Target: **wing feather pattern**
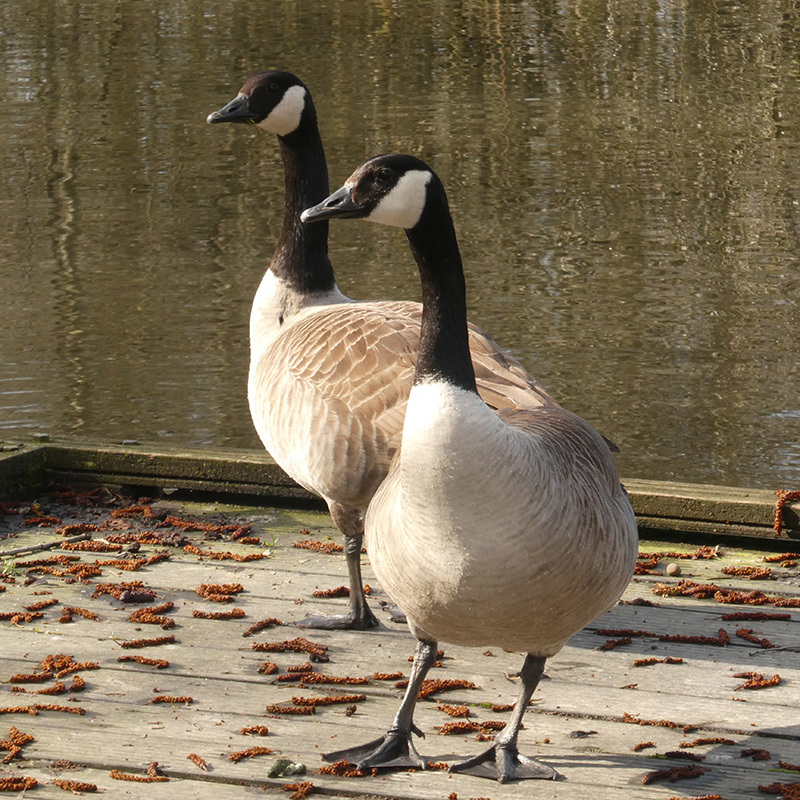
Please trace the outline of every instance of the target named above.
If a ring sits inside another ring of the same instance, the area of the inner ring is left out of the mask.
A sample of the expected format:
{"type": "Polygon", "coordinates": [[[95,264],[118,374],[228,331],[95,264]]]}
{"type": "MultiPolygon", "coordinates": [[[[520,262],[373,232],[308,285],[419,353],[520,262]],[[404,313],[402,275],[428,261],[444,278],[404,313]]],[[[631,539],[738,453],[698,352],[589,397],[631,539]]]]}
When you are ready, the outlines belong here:
{"type": "MultiPolygon", "coordinates": [[[[271,347],[251,367],[249,391],[253,419],[264,444],[278,463],[301,484],[323,497],[348,506],[365,507],[388,471],[389,464],[401,441],[404,417],[418,353],[421,305],[415,302],[346,303],[308,309],[291,318],[271,347]]],[[[489,335],[471,324],[469,334],[479,393],[493,409],[557,405],[518,361],[503,351],[489,335]]]]}

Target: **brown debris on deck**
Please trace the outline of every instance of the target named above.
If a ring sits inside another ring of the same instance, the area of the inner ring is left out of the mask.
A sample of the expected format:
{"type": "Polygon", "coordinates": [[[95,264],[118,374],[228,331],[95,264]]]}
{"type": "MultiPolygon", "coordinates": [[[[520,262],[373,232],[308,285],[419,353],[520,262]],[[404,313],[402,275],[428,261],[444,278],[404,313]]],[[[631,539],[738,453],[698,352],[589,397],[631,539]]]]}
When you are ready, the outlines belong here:
{"type": "MultiPolygon", "coordinates": [[[[424,681],[414,721],[428,737],[415,742],[429,768],[411,771],[359,770],[346,762],[326,766],[320,754],[362,744],[383,734],[391,723],[406,685],[407,661],[415,643],[404,628],[381,617],[382,627],[368,632],[285,630],[310,613],[329,613],[346,591],[317,589],[346,583],[346,567],[327,515],[315,512],[247,509],[225,512],[214,506],[148,499],[125,507],[116,495],[75,493],[76,502],[42,499],[38,515],[19,502],[3,515],[0,546],[29,546],[0,577],[0,622],[8,645],[0,655],[0,718],[18,723],[0,742],[0,758],[15,767],[22,758],[28,780],[69,791],[113,791],[118,780],[152,793],[146,784],[171,782],[175,796],[227,797],[243,783],[260,788],[277,760],[288,759],[314,777],[282,784],[294,797],[317,791],[338,798],[348,778],[359,777],[358,790],[366,795],[426,800],[444,797],[524,799],[531,795],[527,782],[500,785],[470,776],[445,774],[449,764],[480,752],[505,722],[484,716],[513,709],[522,657],[489,644],[475,649],[448,647],[444,678],[424,681]],[[271,747],[238,749],[235,742],[239,736],[267,736],[271,747]],[[72,762],[75,773],[58,788],[52,775],[58,763],[72,762]],[[142,639],[142,629],[153,624],[178,630],[180,634],[142,639]],[[247,645],[241,639],[283,625],[282,635],[247,645]],[[166,659],[128,654],[146,647],[161,647],[166,659]],[[11,731],[36,740],[15,745],[11,731]],[[315,533],[293,545],[302,527],[315,533]],[[85,541],[64,543],[64,535],[85,536],[85,541]],[[135,567],[138,581],[123,580],[135,567]],[[213,770],[214,786],[202,781],[213,770]]],[[[619,605],[576,637],[552,660],[527,712],[519,750],[555,767],[568,779],[548,784],[548,795],[559,800],[626,800],[645,775],[650,793],[675,780],[697,784],[687,795],[749,800],[763,787],[777,785],[767,768],[794,764],[797,666],[800,589],[777,566],[771,571],[770,594],[752,590],[751,577],[763,573],[763,561],[782,565],[798,555],[787,550],[777,558],[727,548],[643,544],[640,562],[651,571],[666,559],[680,563],[686,578],[640,573],[619,605]],[[737,744],[739,751],[768,750],[771,761],[737,758],[735,773],[720,767],[714,751],[737,744]],[[633,665],[652,668],[636,670],[637,692],[619,691],[633,665]],[[571,736],[579,726],[594,731],[592,749],[571,736]],[[658,771],[647,757],[654,752],[677,762],[658,771]],[[626,645],[597,650],[598,635],[626,645]],[[639,742],[634,726],[647,726],[651,740],[639,742]],[[658,605],[647,599],[653,591],[663,599],[658,605]],[[703,761],[679,767],[678,759],[703,761]]],[[[366,560],[364,577],[372,582],[375,612],[387,599],[373,580],[366,560]]],[[[14,791],[33,787],[21,777],[14,791]]]]}

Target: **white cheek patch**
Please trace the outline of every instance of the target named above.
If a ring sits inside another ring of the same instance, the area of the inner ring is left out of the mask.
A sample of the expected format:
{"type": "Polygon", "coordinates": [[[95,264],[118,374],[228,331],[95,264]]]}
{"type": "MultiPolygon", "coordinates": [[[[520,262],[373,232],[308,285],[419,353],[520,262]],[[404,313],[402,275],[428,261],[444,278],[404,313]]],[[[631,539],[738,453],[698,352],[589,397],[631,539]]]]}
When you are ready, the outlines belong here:
{"type": "Polygon", "coordinates": [[[260,127],[271,133],[281,136],[285,136],[291,133],[299,126],[302,113],[305,106],[306,89],[296,84],[288,89],[281,100],[265,119],[258,123],[260,127]]]}
{"type": "Polygon", "coordinates": [[[427,186],[432,177],[431,172],[426,170],[410,170],[403,175],[395,186],[378,204],[367,219],[375,222],[407,229],[413,228],[419,220],[426,202],[427,186]]]}

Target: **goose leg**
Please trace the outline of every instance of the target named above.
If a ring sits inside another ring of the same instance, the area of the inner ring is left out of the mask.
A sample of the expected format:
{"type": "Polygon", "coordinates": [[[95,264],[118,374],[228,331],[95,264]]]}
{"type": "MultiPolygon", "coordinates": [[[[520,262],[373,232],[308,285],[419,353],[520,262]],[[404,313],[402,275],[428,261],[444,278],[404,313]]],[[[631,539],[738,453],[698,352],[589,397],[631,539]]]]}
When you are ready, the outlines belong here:
{"type": "Polygon", "coordinates": [[[450,773],[462,773],[495,779],[502,783],[513,780],[530,779],[557,779],[558,773],[550,767],[520,754],[517,747],[518,732],[528,703],[543,674],[546,658],[527,655],[520,674],[522,685],[519,697],[511,719],[501,733],[496,736],[493,746],[484,752],[463,762],[450,766],[450,773]]]}
{"type": "Polygon", "coordinates": [[[310,616],[297,623],[297,627],[333,630],[351,629],[362,630],[379,626],[379,622],[367,604],[363,588],[361,568],[361,551],[363,543],[363,513],[359,510],[345,507],[329,501],[329,509],[334,522],[344,535],[344,550],[348,571],[350,595],[350,607],[347,614],[323,616],[323,615],[310,616]]]}
{"type": "Polygon", "coordinates": [[[413,715],[419,692],[425,677],[436,659],[437,643],[418,640],[411,674],[408,686],[400,707],[391,726],[385,735],[360,746],[325,754],[323,758],[327,761],[334,762],[345,759],[356,764],[359,769],[366,769],[376,767],[391,768],[389,767],[426,769],[427,763],[417,752],[412,741],[412,733],[424,737],[424,733],[413,723],[413,715]]]}

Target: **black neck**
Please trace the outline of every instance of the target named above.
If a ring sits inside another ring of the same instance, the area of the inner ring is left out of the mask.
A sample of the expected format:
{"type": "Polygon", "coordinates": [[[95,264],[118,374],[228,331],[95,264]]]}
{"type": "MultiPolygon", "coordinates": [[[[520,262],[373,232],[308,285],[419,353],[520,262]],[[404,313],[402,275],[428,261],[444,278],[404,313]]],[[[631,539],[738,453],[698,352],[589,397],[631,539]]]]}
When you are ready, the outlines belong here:
{"type": "Polygon", "coordinates": [[[285,209],[282,229],[271,265],[272,271],[301,293],[326,291],[335,288],[334,272],[327,254],[328,222],[305,224],[300,221],[301,211],[322,201],[329,193],[326,159],[313,108],[306,107],[301,124],[292,134],[278,138],[284,166],[285,182],[285,209]]]}
{"type": "Polygon", "coordinates": [[[428,199],[423,216],[414,228],[406,231],[421,278],[423,306],[419,354],[415,375],[415,384],[431,379],[444,380],[462,389],[477,391],[469,347],[467,319],[465,279],[455,231],[443,190],[440,186],[428,185],[428,199]]]}

